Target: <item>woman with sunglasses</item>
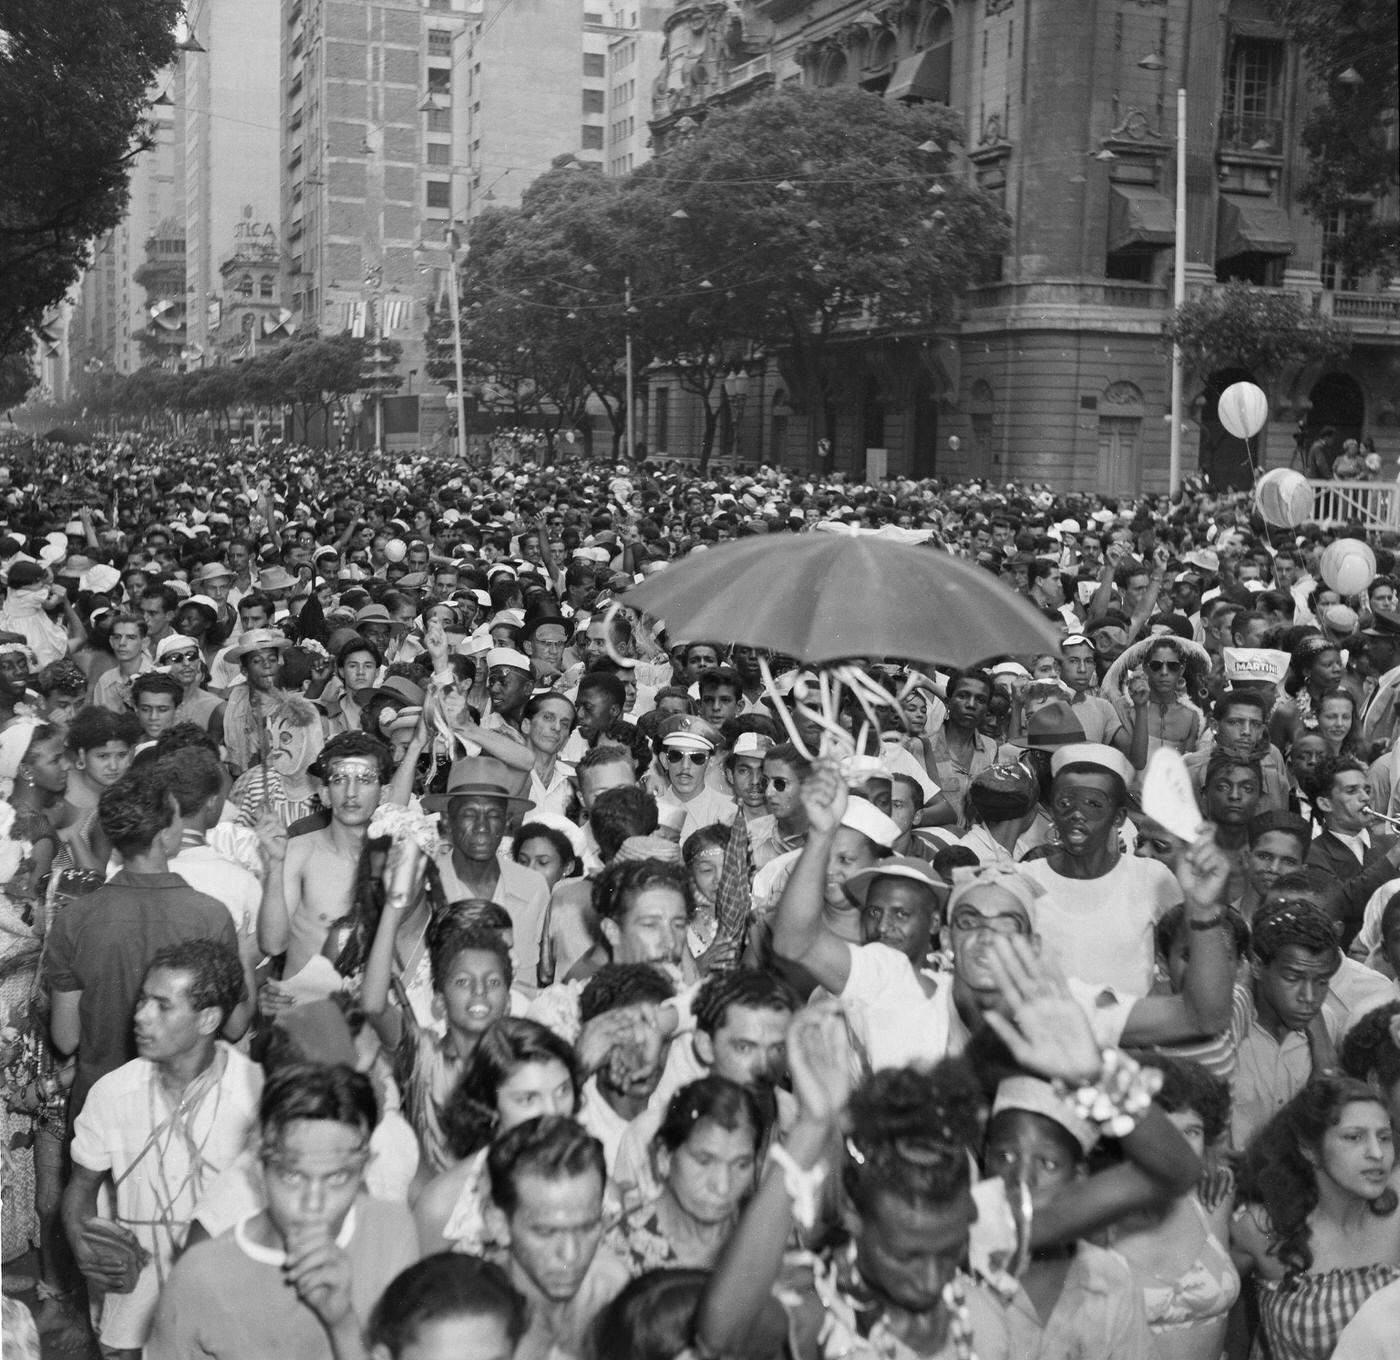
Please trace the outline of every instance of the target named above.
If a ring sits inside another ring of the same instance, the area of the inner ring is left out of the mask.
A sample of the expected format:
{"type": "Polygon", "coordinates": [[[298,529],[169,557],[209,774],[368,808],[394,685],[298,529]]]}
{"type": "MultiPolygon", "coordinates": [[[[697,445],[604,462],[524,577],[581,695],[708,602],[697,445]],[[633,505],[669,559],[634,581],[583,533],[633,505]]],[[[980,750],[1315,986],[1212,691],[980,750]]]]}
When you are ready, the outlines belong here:
{"type": "Polygon", "coordinates": [[[222,738],[225,702],[206,688],[208,671],[198,638],[175,632],[160,641],[158,660],[185,689],[176,711],[174,723],[191,722],[217,738],[222,738]]]}
{"type": "Polygon", "coordinates": [[[1147,725],[1146,756],[1164,746],[1186,755],[1199,749],[1206,723],[1201,705],[1205,697],[1205,681],[1209,671],[1209,657],[1201,646],[1170,635],[1161,635],[1130,646],[1114,663],[1105,677],[1104,690],[1118,708],[1125,727],[1134,734],[1133,749],[1139,749],[1142,723],[1147,725]],[[1132,673],[1142,667],[1141,681],[1132,673]]]}

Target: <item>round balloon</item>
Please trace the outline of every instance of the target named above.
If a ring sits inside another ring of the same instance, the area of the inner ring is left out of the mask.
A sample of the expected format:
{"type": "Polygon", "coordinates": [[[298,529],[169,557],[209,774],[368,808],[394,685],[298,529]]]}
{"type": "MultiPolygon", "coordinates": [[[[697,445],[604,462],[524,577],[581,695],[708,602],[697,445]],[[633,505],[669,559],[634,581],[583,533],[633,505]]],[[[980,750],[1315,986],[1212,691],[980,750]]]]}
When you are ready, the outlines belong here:
{"type": "Polygon", "coordinates": [[[1219,398],[1218,411],[1220,422],[1228,432],[1238,438],[1247,439],[1258,433],[1268,418],[1268,401],[1262,389],[1250,382],[1237,382],[1226,388],[1219,398]]]}
{"type": "Polygon", "coordinates": [[[1324,583],[1343,596],[1356,596],[1363,592],[1376,575],[1377,563],[1372,549],[1363,541],[1349,538],[1336,540],[1324,550],[1319,564],[1324,583]]]}
{"type": "Polygon", "coordinates": [[[1255,504],[1266,523],[1280,527],[1296,527],[1308,521],[1313,516],[1314,496],[1313,489],[1300,471],[1287,468],[1275,468],[1263,474],[1255,486],[1255,504]]]}

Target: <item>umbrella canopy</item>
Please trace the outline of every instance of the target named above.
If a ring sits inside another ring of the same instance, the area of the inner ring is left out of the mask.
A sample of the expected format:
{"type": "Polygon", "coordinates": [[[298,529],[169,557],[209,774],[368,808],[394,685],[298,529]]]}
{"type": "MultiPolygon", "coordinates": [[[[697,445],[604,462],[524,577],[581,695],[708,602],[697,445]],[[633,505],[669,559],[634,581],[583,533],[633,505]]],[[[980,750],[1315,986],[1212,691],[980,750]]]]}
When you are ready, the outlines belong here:
{"type": "Polygon", "coordinates": [[[78,445],[85,442],[85,437],[74,431],[60,427],[56,427],[42,436],[43,441],[51,443],[61,443],[69,445],[78,445]]]}
{"type": "Polygon", "coordinates": [[[763,646],[815,665],[850,657],[893,656],[946,666],[965,666],[997,654],[1054,652],[1060,632],[1030,603],[973,563],[932,548],[909,546],[867,534],[835,533],[786,537],[758,536],[692,555],[627,591],[625,603],[664,620],[670,636],[763,646]]]}

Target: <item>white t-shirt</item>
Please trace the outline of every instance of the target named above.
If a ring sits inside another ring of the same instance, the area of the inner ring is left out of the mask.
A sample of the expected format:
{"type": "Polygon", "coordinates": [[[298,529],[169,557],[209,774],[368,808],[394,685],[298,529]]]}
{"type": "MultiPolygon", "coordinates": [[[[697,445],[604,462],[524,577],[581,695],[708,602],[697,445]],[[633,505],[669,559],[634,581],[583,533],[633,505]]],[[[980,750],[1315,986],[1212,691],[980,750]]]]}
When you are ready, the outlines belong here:
{"type": "Polygon", "coordinates": [[[1034,924],[1049,956],[1067,973],[1095,986],[1109,986],[1121,995],[1145,996],[1152,988],[1155,953],[1153,927],[1156,921],[1184,898],[1179,885],[1167,867],[1156,860],[1122,855],[1109,873],[1095,879],[1068,878],[1055,873],[1047,859],[1032,860],[1019,867],[1046,890],[1033,906],[1034,924]]]}
{"type": "Polygon", "coordinates": [[[907,956],[880,942],[857,946],[846,943],[850,958],[850,974],[839,998],[846,1006],[847,1025],[856,1044],[865,1051],[871,1070],[937,1062],[949,1053],[952,1006],[952,973],[932,975],[934,993],[928,996],[907,956]]]}

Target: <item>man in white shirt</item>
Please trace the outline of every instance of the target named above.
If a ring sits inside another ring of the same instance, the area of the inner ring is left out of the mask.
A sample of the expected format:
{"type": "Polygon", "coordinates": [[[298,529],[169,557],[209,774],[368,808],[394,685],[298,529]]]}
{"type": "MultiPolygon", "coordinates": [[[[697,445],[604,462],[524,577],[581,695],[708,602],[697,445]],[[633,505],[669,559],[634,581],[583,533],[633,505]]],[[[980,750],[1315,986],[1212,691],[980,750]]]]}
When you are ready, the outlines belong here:
{"type": "Polygon", "coordinates": [[[722,741],[720,733],[702,718],[689,715],[677,715],[663,722],[658,729],[656,747],[666,787],[659,793],[658,805],[680,806],[685,814],[680,833],[681,844],[696,830],[715,823],[731,824],[739,812],[734,800],[706,786],[705,775],[709,762],[722,741]]]}
{"type": "Polygon", "coordinates": [[[1064,973],[1124,995],[1143,996],[1150,991],[1154,976],[1153,924],[1170,908],[1183,900],[1181,889],[1168,867],[1155,860],[1119,854],[1118,834],[1127,813],[1127,790],[1134,768],[1120,751],[1097,742],[1062,746],[1052,757],[1051,811],[1059,843],[1046,858],[1028,862],[1021,867],[1045,892],[1036,909],[1036,927],[1048,952],[1064,973]]]}

